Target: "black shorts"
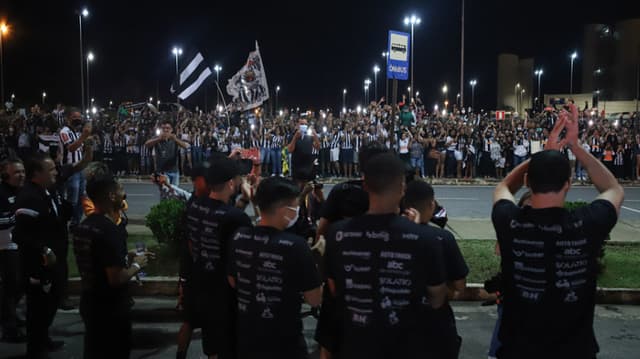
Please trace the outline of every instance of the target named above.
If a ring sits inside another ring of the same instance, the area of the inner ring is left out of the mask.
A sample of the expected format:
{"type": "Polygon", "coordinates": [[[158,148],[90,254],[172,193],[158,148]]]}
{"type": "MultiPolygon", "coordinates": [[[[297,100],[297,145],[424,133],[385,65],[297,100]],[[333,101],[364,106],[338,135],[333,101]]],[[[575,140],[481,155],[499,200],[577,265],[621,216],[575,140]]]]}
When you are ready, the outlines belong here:
{"type": "Polygon", "coordinates": [[[204,291],[196,289],[192,291],[194,310],[193,314],[197,317],[201,328],[203,352],[209,356],[214,355],[218,355],[218,359],[235,358],[235,352],[235,301],[231,298],[229,294],[223,294],[218,291],[210,290],[204,291]]]}
{"type": "Polygon", "coordinates": [[[190,325],[191,329],[201,328],[201,321],[197,314],[195,296],[188,280],[186,280],[180,283],[182,289],[182,296],[183,294],[182,303],[183,307],[182,314],[182,320],[190,325]]]}
{"type": "Polygon", "coordinates": [[[353,164],[354,162],[354,150],[352,149],[341,149],[340,154],[340,160],[342,163],[349,164],[353,164]]]}

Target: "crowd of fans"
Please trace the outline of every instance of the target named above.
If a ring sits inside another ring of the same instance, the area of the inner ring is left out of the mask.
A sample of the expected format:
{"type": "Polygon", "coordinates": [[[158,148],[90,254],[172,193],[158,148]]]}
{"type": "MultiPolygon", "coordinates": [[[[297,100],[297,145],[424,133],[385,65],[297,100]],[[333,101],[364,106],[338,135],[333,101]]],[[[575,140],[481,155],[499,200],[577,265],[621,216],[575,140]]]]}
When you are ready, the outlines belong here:
{"type": "MultiPolygon", "coordinates": [[[[463,114],[456,110],[448,114],[427,112],[421,103],[391,106],[382,101],[365,107],[336,114],[325,110],[316,111],[284,110],[272,117],[259,109],[240,115],[214,111],[208,112],[183,110],[172,112],[160,112],[152,106],[145,104],[103,110],[91,116],[93,137],[96,141],[95,159],[107,163],[112,171],[120,175],[145,175],[157,172],[156,153],[144,143],[160,134],[161,121],[172,120],[175,136],[189,146],[179,149],[179,172],[186,176],[195,165],[209,159],[215,151],[228,154],[236,149],[255,149],[255,160],[261,162],[263,175],[286,175],[291,167],[290,156],[286,150],[294,135],[298,118],[306,118],[309,124],[308,134],[318,137],[320,148],[314,150],[316,175],[320,177],[358,177],[358,153],[363,146],[372,142],[378,142],[393,150],[422,177],[437,178],[501,178],[534,153],[543,149],[556,118],[556,112],[550,109],[527,116],[514,116],[498,122],[489,112],[463,114]]],[[[637,112],[626,118],[607,118],[595,111],[585,109],[580,116],[580,134],[589,151],[604,162],[618,179],[637,180],[640,174],[640,141],[637,112]]],[[[0,157],[18,156],[24,158],[37,151],[59,156],[58,133],[65,124],[65,114],[71,111],[60,104],[50,111],[35,105],[28,110],[0,114],[0,157]]],[[[572,164],[574,180],[587,181],[585,172],[570,151],[566,153],[572,164]]]]}

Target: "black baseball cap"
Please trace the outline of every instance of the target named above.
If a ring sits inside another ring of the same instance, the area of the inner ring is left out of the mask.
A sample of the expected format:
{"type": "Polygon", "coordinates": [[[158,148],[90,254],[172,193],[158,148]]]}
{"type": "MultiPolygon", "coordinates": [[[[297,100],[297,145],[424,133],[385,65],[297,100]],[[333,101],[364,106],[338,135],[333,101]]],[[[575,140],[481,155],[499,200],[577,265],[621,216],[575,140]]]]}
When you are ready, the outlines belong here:
{"type": "Polygon", "coordinates": [[[210,167],[206,171],[205,180],[208,185],[216,185],[224,183],[242,174],[241,173],[237,161],[230,159],[225,156],[218,156],[211,160],[210,167]]]}
{"type": "Polygon", "coordinates": [[[211,167],[210,163],[206,161],[204,161],[194,166],[194,167],[191,172],[191,179],[194,180],[198,177],[206,177],[208,169],[211,167]]]}

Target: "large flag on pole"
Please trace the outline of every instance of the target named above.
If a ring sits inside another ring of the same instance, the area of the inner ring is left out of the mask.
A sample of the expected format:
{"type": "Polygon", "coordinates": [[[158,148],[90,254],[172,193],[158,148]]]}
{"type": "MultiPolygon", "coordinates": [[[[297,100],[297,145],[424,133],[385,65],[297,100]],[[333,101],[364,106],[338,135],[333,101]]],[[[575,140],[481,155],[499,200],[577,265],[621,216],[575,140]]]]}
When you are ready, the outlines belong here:
{"type": "Polygon", "coordinates": [[[171,89],[170,88],[171,93],[178,93],[178,97],[182,100],[186,99],[196,92],[204,82],[212,73],[211,69],[205,64],[203,56],[198,52],[195,56],[183,70],[180,74],[176,84],[172,84],[171,89]]]}
{"type": "Polygon", "coordinates": [[[269,99],[269,88],[267,83],[266,74],[261,57],[257,41],[255,50],[249,54],[246,64],[229,80],[226,88],[227,92],[232,98],[236,109],[240,111],[245,111],[250,110],[259,106],[265,101],[269,99]]]}

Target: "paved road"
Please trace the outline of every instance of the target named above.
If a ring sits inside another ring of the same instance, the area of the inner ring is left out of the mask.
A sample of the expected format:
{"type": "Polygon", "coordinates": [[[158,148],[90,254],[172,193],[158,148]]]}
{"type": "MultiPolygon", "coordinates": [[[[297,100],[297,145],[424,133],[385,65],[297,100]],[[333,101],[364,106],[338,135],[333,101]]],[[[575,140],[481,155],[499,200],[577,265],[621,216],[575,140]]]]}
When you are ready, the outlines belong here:
{"type": "MultiPolygon", "coordinates": [[[[175,319],[175,315],[162,315],[175,304],[174,299],[137,299],[136,308],[145,310],[134,313],[134,350],[131,359],[146,358],[175,358],[176,347],[175,342],[179,324],[175,319]],[[165,308],[164,313],[157,308],[165,308]]],[[[622,359],[637,358],[640,351],[640,306],[598,306],[596,309],[595,330],[601,349],[600,359],[622,359]]],[[[481,307],[476,303],[459,302],[454,304],[454,311],[457,319],[459,334],[464,338],[460,359],[485,358],[496,317],[495,307],[481,307]]],[[[60,359],[81,358],[83,329],[83,324],[76,310],[58,314],[51,332],[55,339],[64,340],[67,344],[63,350],[51,355],[51,359],[60,359]]],[[[316,320],[307,317],[304,324],[304,333],[308,341],[312,359],[318,358],[316,345],[312,338],[316,320]]],[[[24,351],[24,346],[0,343],[0,358],[18,358],[24,351]]],[[[196,332],[189,354],[189,359],[202,358],[200,335],[196,332]]]]}
{"type": "MultiPolygon", "coordinates": [[[[489,186],[443,186],[435,186],[436,197],[440,200],[447,210],[450,218],[490,218],[492,194],[494,188],[489,186]]],[[[147,183],[126,183],[125,187],[130,204],[129,214],[134,217],[140,217],[147,214],[150,207],[159,201],[159,195],[155,186],[147,183]]],[[[628,222],[640,224],[640,187],[630,187],[626,189],[626,197],[623,209],[621,213],[621,219],[628,222]]],[[[576,186],[569,192],[568,199],[572,201],[581,200],[590,201],[597,195],[597,191],[592,187],[580,187],[576,186]]],[[[333,186],[328,184],[325,189],[326,194],[333,186]]]]}

